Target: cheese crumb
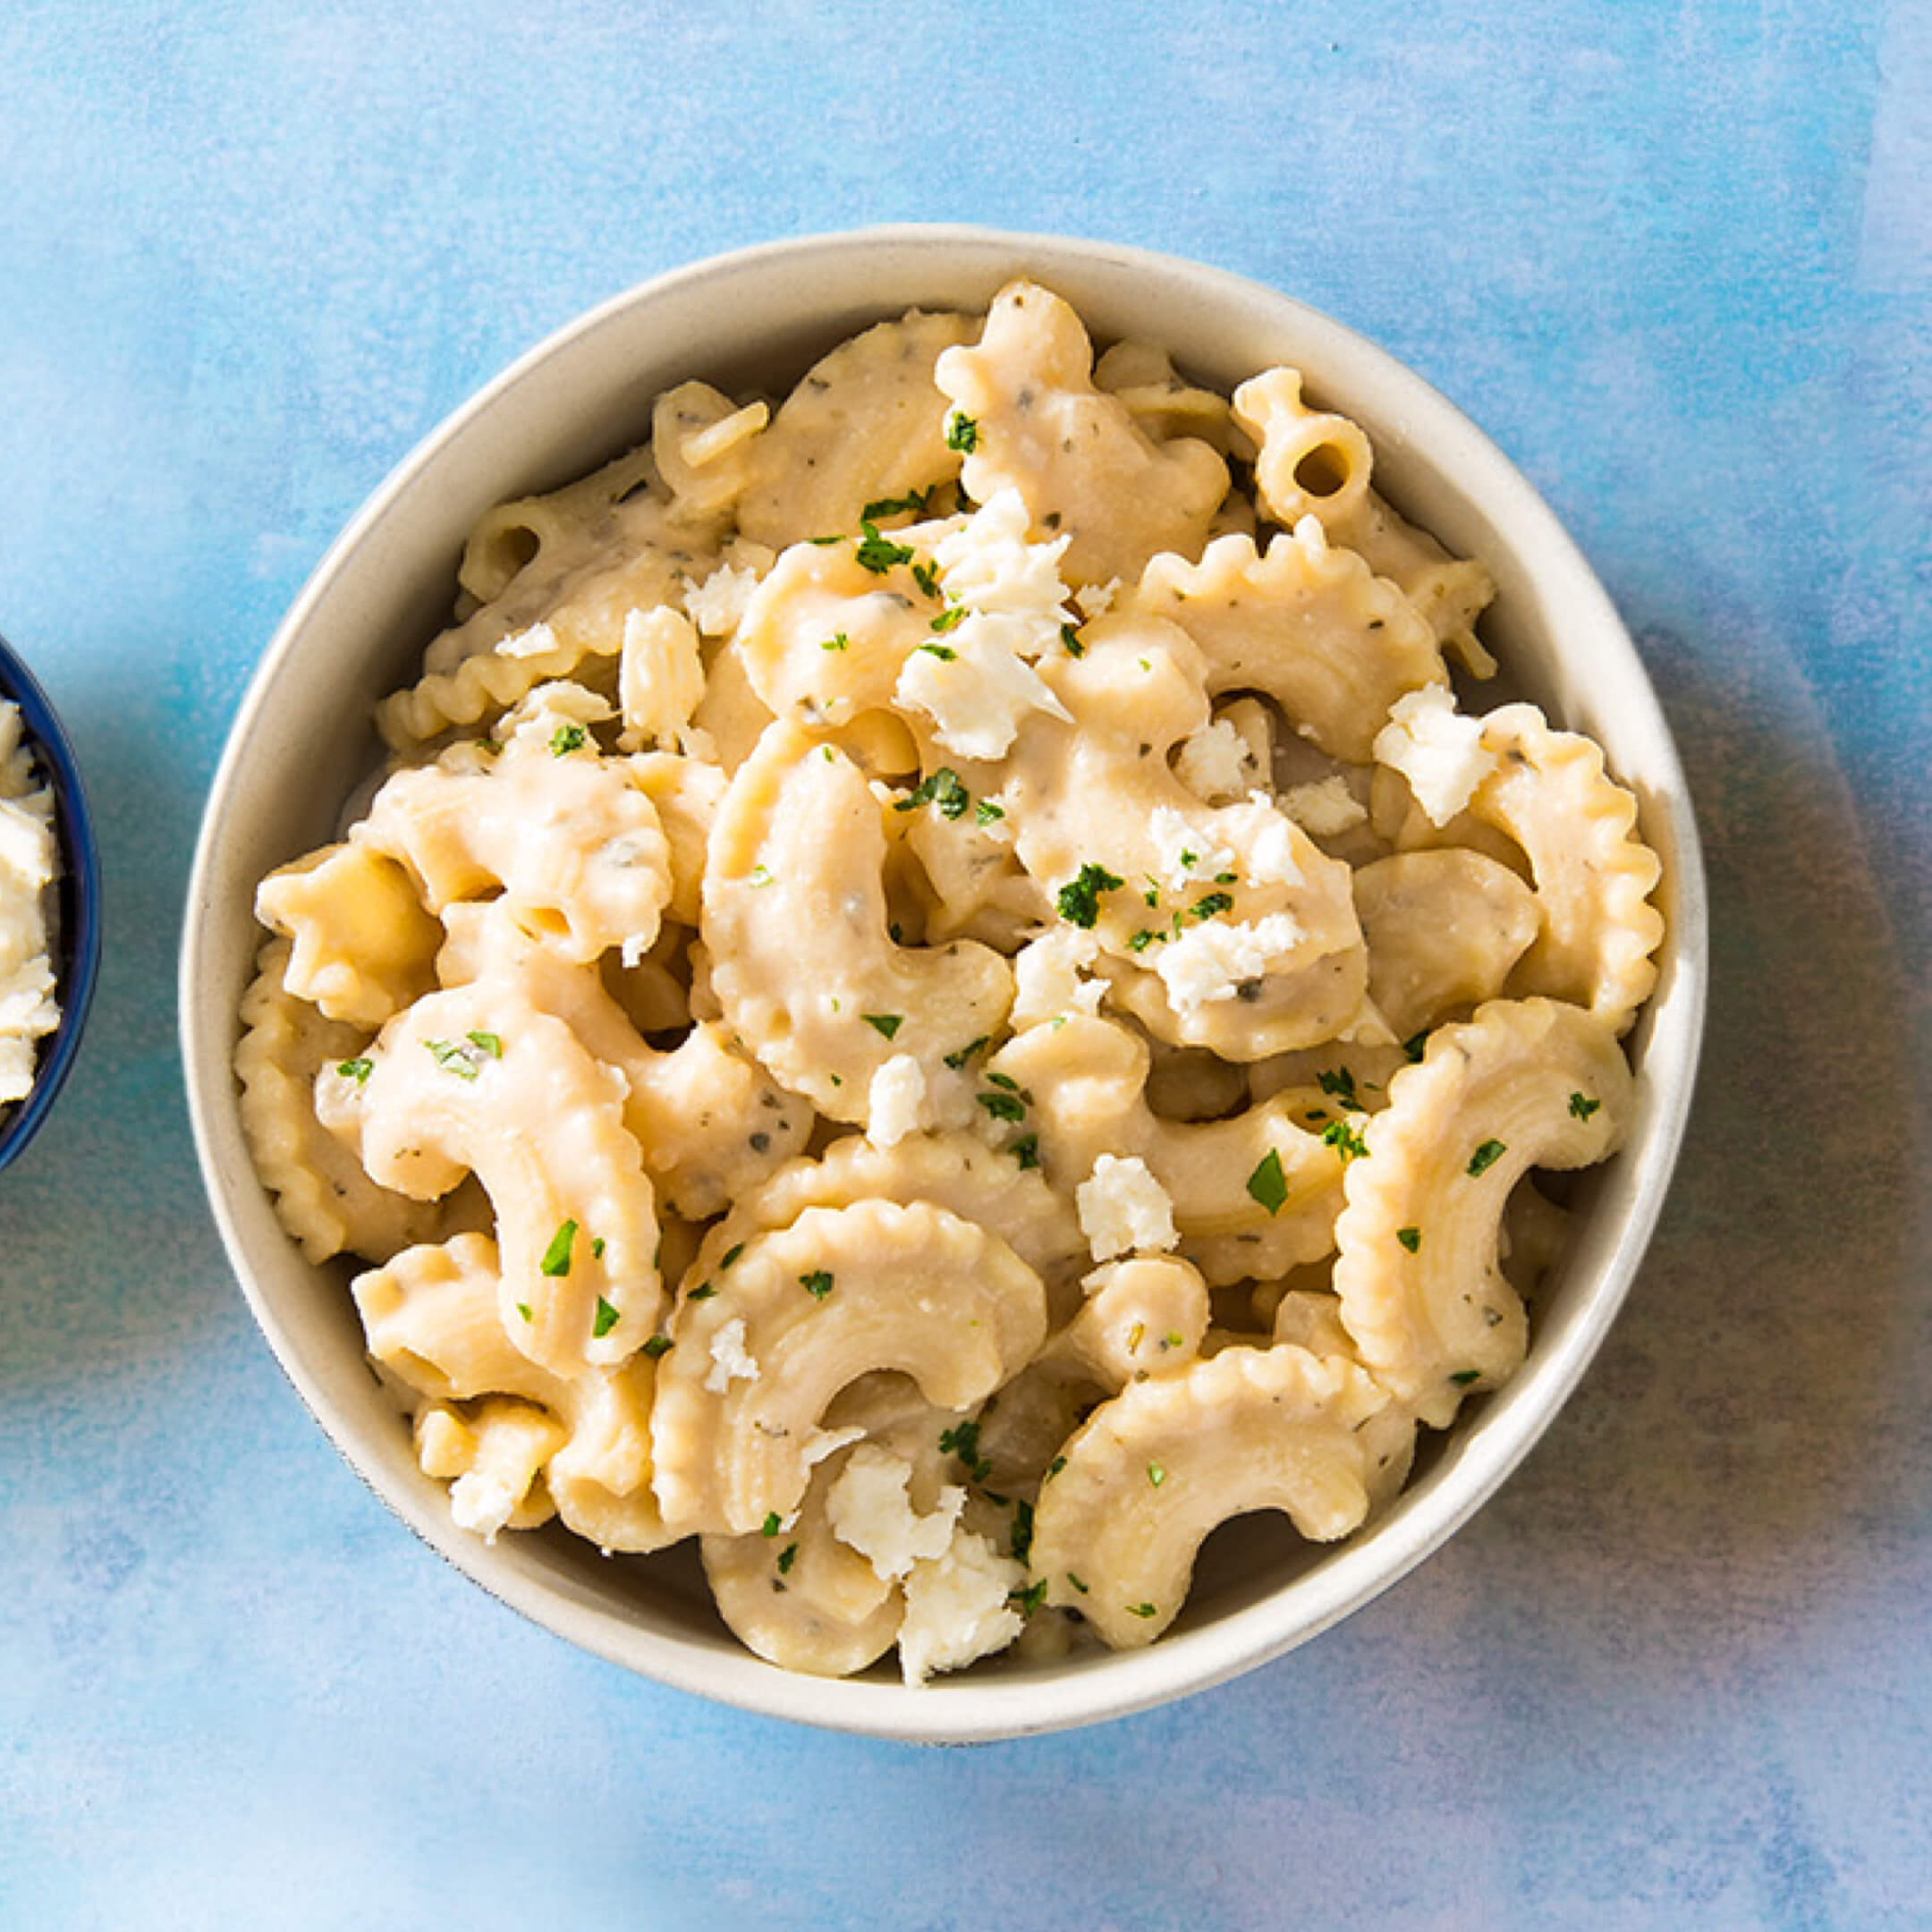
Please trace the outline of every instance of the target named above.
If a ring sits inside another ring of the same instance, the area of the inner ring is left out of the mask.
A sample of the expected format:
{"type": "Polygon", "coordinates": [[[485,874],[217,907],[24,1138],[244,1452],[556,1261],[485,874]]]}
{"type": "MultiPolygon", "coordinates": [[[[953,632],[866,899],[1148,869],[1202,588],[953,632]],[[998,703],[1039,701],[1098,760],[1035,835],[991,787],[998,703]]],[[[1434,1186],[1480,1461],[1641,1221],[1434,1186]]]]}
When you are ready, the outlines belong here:
{"type": "Polygon", "coordinates": [[[1216,805],[1241,798],[1265,778],[1259,761],[1237,725],[1220,717],[1182,741],[1174,766],[1179,780],[1205,802],[1216,805]]]}
{"type": "Polygon", "coordinates": [[[1183,891],[1204,877],[1210,878],[1233,868],[1234,853],[1216,836],[1195,826],[1184,814],[1167,806],[1156,806],[1148,818],[1148,831],[1157,855],[1159,881],[1173,891],[1183,891]]]}
{"type": "Polygon", "coordinates": [[[852,1426],[836,1429],[814,1428],[801,1452],[801,1470],[807,1478],[817,1465],[841,1449],[863,1439],[867,1432],[862,1426],[852,1426]]]}
{"type": "Polygon", "coordinates": [[[1061,926],[1023,945],[1013,961],[1016,990],[1009,1022],[1016,1031],[1044,1023],[1068,1013],[1097,1014],[1106,987],[1105,980],[1083,979],[1082,969],[1090,969],[1101,954],[1097,935],[1072,926],[1061,926]]]}
{"type": "Polygon", "coordinates": [[[733,1380],[757,1380],[760,1373],[758,1364],[745,1348],[746,1323],[741,1318],[733,1318],[722,1325],[712,1338],[709,1349],[712,1365],[706,1374],[704,1386],[708,1392],[722,1394],[727,1393],[733,1380]]]}
{"type": "Polygon", "coordinates": [[[1266,792],[1251,791],[1245,803],[1225,809],[1220,821],[1243,849],[1243,869],[1249,880],[1256,886],[1280,885],[1299,886],[1306,883],[1296,856],[1294,827],[1266,792]]]}
{"type": "Polygon", "coordinates": [[[1010,1599],[1026,1582],[1024,1565],[999,1553],[988,1538],[960,1527],[938,1558],[916,1563],[905,1582],[905,1614],[897,1640],[903,1681],[915,1689],[937,1672],[957,1670],[1010,1644],[1025,1625],[1010,1599]]]}
{"type": "Polygon", "coordinates": [[[519,659],[538,656],[555,649],[558,642],[553,629],[547,623],[538,623],[521,631],[511,633],[499,640],[494,648],[495,655],[507,658],[519,659]]]}
{"type": "Polygon", "coordinates": [[[1403,696],[1391,708],[1390,721],[1374,739],[1375,758],[1402,774],[1430,823],[1441,827],[1466,808],[1476,788],[1496,767],[1496,755],[1482,745],[1483,721],[1457,712],[1453,694],[1443,685],[1426,685],[1403,696]]]}
{"type": "Polygon", "coordinates": [[[1005,756],[1025,716],[1037,710],[1071,723],[1072,714],[1021,655],[1030,637],[1025,619],[974,612],[942,640],[916,648],[908,656],[894,691],[895,703],[925,710],[934,720],[937,743],[962,758],[990,761],[1005,756]]]}
{"type": "Polygon", "coordinates": [[[1299,945],[1304,936],[1301,925],[1288,913],[1274,913],[1252,922],[1203,921],[1162,947],[1156,966],[1172,1004],[1181,1015],[1195,1012],[1203,1004],[1235,997],[1241,985],[1266,975],[1271,965],[1299,945]]]}
{"type": "Polygon", "coordinates": [[[619,682],[623,750],[636,750],[653,746],[675,748],[690,727],[691,716],[705,691],[705,674],[697,631],[689,618],[666,606],[647,611],[631,608],[624,619],[619,682]]]}
{"type": "Polygon", "coordinates": [[[963,524],[938,540],[932,551],[947,596],[978,612],[1008,615],[1026,621],[1026,654],[1035,657],[1058,639],[1061,625],[1071,619],[1067,592],[1056,567],[1072,538],[1070,533],[1041,545],[1028,542],[1030,517],[1019,490],[1009,487],[997,491],[963,524]]]}
{"type": "Polygon", "coordinates": [[[1368,810],[1355,797],[1343,775],[1335,774],[1318,781],[1290,787],[1281,795],[1281,808],[1309,834],[1317,837],[1339,835],[1367,821],[1368,810]]]}
{"type": "Polygon", "coordinates": [[[739,568],[724,564],[699,584],[688,577],[683,579],[686,610],[699,631],[707,636],[727,636],[738,627],[758,582],[758,572],[749,566],[739,568]]]}
{"type": "Polygon", "coordinates": [[[472,1470],[459,1477],[451,1487],[449,1496],[452,1519],[457,1528],[481,1537],[487,1543],[494,1543],[498,1534],[508,1525],[520,1500],[510,1486],[502,1478],[479,1470],[472,1470]]]}
{"type": "Polygon", "coordinates": [[[1075,1189],[1075,1202],[1080,1224],[1097,1263],[1130,1252],[1159,1252],[1173,1249],[1178,1241],[1170,1198],[1141,1158],[1101,1154],[1096,1161],[1092,1175],[1075,1189]]]}
{"type": "Polygon", "coordinates": [[[910,1054],[900,1053],[887,1059],[873,1074],[869,1091],[867,1137],[879,1148],[889,1149],[909,1135],[920,1131],[928,1087],[919,1062],[910,1054]]]}
{"type": "Polygon", "coordinates": [[[854,1449],[826,1497],[827,1520],[835,1537],[867,1560],[881,1581],[902,1580],[919,1561],[937,1559],[945,1554],[967,1496],[962,1486],[943,1486],[932,1512],[921,1514],[912,1504],[909,1491],[912,1469],[908,1460],[869,1442],[854,1449]]]}

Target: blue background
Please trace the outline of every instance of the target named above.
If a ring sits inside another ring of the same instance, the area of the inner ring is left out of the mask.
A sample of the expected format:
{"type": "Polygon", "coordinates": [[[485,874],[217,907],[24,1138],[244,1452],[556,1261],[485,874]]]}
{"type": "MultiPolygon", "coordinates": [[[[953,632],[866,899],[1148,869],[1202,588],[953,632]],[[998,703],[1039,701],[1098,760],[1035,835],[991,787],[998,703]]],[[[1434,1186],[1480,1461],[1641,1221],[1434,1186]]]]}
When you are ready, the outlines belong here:
{"type": "Polygon", "coordinates": [[[0,14],[0,626],[40,673],[75,734],[103,823],[110,928],[104,982],[77,1077],[44,1138],[0,1182],[0,1921],[9,1926],[651,1926],[1924,1925],[1932,1916],[1926,1148],[1932,540],[1932,9],[1911,0],[1215,4],[606,4],[10,2],[0,14]],[[930,1753],[776,1726],[628,1679],[501,1611],[400,1530],[326,1445],[252,1329],[200,1199],[177,1071],[172,967],[196,816],[229,721],[275,622],[350,512],[424,430],[518,352],[600,297],[724,246],[902,218],[1091,233],[1198,257],[1299,293],[1407,358],[1493,433],[1570,523],[1637,632],[1680,735],[1709,843],[1717,975],[1704,1080],[1679,1185],[1624,1319],[1571,1408],[1496,1503],[1423,1570],[1333,1633],[1235,1685],[1123,1724],[1030,1743],[930,1753]]]}

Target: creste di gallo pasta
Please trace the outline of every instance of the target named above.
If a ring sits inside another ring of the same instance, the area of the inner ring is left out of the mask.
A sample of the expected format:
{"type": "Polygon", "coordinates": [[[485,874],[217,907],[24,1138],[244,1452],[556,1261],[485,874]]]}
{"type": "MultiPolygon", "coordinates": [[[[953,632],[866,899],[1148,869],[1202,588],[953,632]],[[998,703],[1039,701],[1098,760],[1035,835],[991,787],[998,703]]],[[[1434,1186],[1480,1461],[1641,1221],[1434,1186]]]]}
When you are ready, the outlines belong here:
{"type": "Polygon", "coordinates": [[[570,487],[492,510],[465,547],[453,621],[377,715],[390,764],[343,837],[261,881],[262,949],[236,1055],[245,1133],[288,1233],[316,1263],[341,1257],[374,1362],[461,1530],[487,1538],[555,1521],[606,1552],[643,1555],[694,1538],[722,1617],[758,1655],[801,1672],[850,1674],[895,1649],[910,1684],[993,1655],[1148,1644],[1182,1614],[1202,1540],[1233,1516],[1275,1510],[1312,1542],[1347,1538],[1402,1490],[1419,1440],[1521,1366],[1567,1214],[1535,1176],[1606,1160],[1630,1128],[1633,1077],[1621,1041],[1653,987],[1659,868],[1598,748],[1524,703],[1466,704],[1497,666],[1476,629],[1494,587],[1382,499],[1367,436],[1275,368],[1224,394],[1187,379],[1159,344],[1095,346],[1067,301],[1022,279],[979,315],[906,313],[843,342],[782,397],[734,396],[692,379],[657,399],[648,441],[570,487]]]}
{"type": "Polygon", "coordinates": [[[41,1045],[61,1022],[58,990],[51,950],[53,888],[60,874],[54,796],[23,734],[20,707],[0,699],[0,1122],[32,1091],[41,1045]]]}

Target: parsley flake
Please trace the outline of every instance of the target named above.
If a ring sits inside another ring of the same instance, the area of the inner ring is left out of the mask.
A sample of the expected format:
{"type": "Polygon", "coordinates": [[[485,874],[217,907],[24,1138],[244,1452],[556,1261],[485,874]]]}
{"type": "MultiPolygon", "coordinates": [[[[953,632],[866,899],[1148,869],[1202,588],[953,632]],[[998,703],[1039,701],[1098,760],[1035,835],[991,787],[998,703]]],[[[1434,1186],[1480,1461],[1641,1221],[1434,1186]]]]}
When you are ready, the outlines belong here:
{"type": "Polygon", "coordinates": [[[1288,1189],[1279,1152],[1271,1147],[1248,1178],[1246,1188],[1248,1193],[1273,1216],[1277,1214],[1287,1198],[1288,1189]]]}
{"type": "Polygon", "coordinates": [[[1015,1141],[1008,1150],[1013,1157],[1021,1170],[1036,1169],[1040,1165],[1037,1134],[1029,1134],[1015,1141]]]}
{"type": "Polygon", "coordinates": [[[1033,1506],[1022,1498],[1015,1503],[1015,1514],[1010,1538],[1010,1554],[1013,1560],[1024,1563],[1028,1562],[1033,1537],[1034,1515],[1033,1506]]]}
{"type": "Polygon", "coordinates": [[[647,1358],[655,1360],[659,1360],[675,1345],[673,1340],[669,1335],[657,1335],[648,1339],[642,1345],[642,1352],[647,1358]]]}
{"type": "Polygon", "coordinates": [[[1334,1072],[1318,1072],[1317,1081],[1321,1091],[1339,1100],[1344,1108],[1364,1111],[1363,1104],[1358,1097],[1354,1074],[1346,1066],[1334,1072]]]}
{"type": "Polygon", "coordinates": [[[978,426],[976,420],[955,411],[949,417],[946,423],[945,441],[947,449],[967,454],[972,453],[978,445],[978,426]]]}
{"type": "MultiPolygon", "coordinates": [[[[904,799],[895,801],[894,809],[900,812],[909,812],[930,802],[950,821],[962,817],[970,803],[970,794],[953,769],[948,767],[941,767],[924,779],[904,799]]],[[[922,646],[919,648],[939,649],[944,648],[922,646]]]]}
{"type": "Polygon", "coordinates": [[[572,1246],[578,1231],[578,1223],[573,1219],[567,1219],[561,1223],[551,1238],[539,1264],[541,1273],[547,1277],[556,1278],[567,1276],[571,1273],[572,1246]]]}
{"type": "Polygon", "coordinates": [[[1004,808],[992,800],[981,800],[975,808],[976,823],[981,826],[986,826],[1001,820],[1005,817],[1004,808]]]}
{"type": "Polygon", "coordinates": [[[893,1039],[902,1024],[902,1015],[868,1013],[861,1016],[865,1023],[872,1027],[887,1040],[893,1039]]]}
{"type": "Polygon", "coordinates": [[[554,732],[549,741],[549,748],[554,757],[562,757],[582,749],[587,741],[587,733],[582,724],[572,723],[561,725],[554,732]]]}
{"type": "Polygon", "coordinates": [[[1009,1593],[1007,1601],[1019,1610],[1023,1617],[1030,1617],[1044,1606],[1047,1585],[1046,1580],[1043,1578],[1022,1589],[1017,1589],[1009,1593]]]}
{"type": "Polygon", "coordinates": [[[913,563],[912,572],[915,581],[925,594],[935,600],[944,602],[944,594],[936,569],[930,562],[920,561],[913,563]]]}
{"type": "Polygon", "coordinates": [[[782,1519],[777,1512],[774,1511],[767,1514],[761,1525],[760,1533],[767,1538],[775,1538],[780,1534],[783,1527],[782,1519]]]}
{"type": "Polygon", "coordinates": [[[745,1249],[745,1243],[740,1242],[726,1251],[719,1265],[721,1272],[729,1268],[741,1257],[745,1249]]]}
{"type": "Polygon", "coordinates": [[[1428,1034],[1428,1030],[1424,1029],[1411,1036],[1402,1043],[1403,1054],[1410,1062],[1418,1063],[1423,1058],[1428,1034]]]}
{"type": "Polygon", "coordinates": [[[954,604],[949,606],[931,621],[929,628],[935,632],[943,634],[958,627],[969,614],[966,606],[954,604]]]}
{"type": "Polygon", "coordinates": [[[519,1301],[514,1304],[517,1313],[524,1322],[529,1323],[533,1322],[533,1315],[530,1305],[524,1302],[519,1301]]]}
{"type": "Polygon", "coordinates": [[[976,1097],[978,1103],[995,1119],[1015,1123],[1023,1121],[1026,1110],[1025,1104],[1017,1094],[1002,1091],[979,1093],[976,1097]]]}
{"type": "Polygon", "coordinates": [[[1323,1130],[1320,1137],[1323,1142],[1337,1150],[1344,1165],[1351,1160],[1366,1157],[1368,1152],[1365,1139],[1345,1121],[1330,1121],[1323,1130]]]}
{"type": "Polygon", "coordinates": [[[365,1057],[345,1060],[338,1063],[336,1071],[341,1077],[353,1081],[359,1086],[365,1082],[373,1070],[373,1062],[365,1057]]]}
{"type": "Polygon", "coordinates": [[[1056,1455],[1046,1470],[1044,1479],[1049,1479],[1060,1473],[1067,1465],[1067,1460],[1064,1455],[1056,1455]]]}
{"type": "Polygon", "coordinates": [[[1396,1230],[1396,1240],[1411,1254],[1419,1253],[1422,1235],[1419,1227],[1411,1225],[1396,1230]]]}
{"type": "Polygon", "coordinates": [[[829,652],[843,652],[848,649],[850,642],[848,634],[842,631],[836,632],[830,638],[821,641],[820,649],[829,652]]]}
{"type": "Polygon", "coordinates": [[[961,1048],[944,1056],[945,1064],[956,1071],[963,1069],[966,1063],[987,1046],[991,1037],[983,1035],[977,1038],[961,1048]]]}
{"type": "Polygon", "coordinates": [[[1063,624],[1061,631],[1062,640],[1069,654],[1078,659],[1085,655],[1086,647],[1080,638],[1076,626],[1070,623],[1063,624]]]}
{"type": "Polygon", "coordinates": [[[1150,1602],[1143,1602],[1124,1606],[1131,1614],[1145,1619],[1151,1619],[1158,1614],[1157,1606],[1150,1602]]]}
{"type": "Polygon", "coordinates": [[[1147,1466],[1147,1474],[1151,1486],[1157,1488],[1163,1485],[1166,1479],[1166,1473],[1163,1465],[1157,1462],[1149,1462],[1147,1466]]]}
{"type": "Polygon", "coordinates": [[[760,889],[772,884],[775,877],[762,862],[754,866],[747,875],[747,882],[753,889],[760,889]]]}
{"type": "Polygon", "coordinates": [[[1506,1145],[1499,1140],[1492,1139],[1482,1142],[1474,1151],[1465,1170],[1470,1177],[1479,1177],[1496,1163],[1506,1151],[1506,1145]]]}
{"type": "Polygon", "coordinates": [[[979,1453],[980,1424],[975,1419],[969,1419],[942,1432],[938,1443],[941,1453],[955,1455],[966,1468],[972,1481],[982,1483],[991,1475],[992,1464],[979,1453]]]}
{"type": "Polygon", "coordinates": [[[442,1069],[467,1080],[478,1079],[479,1068],[474,1052],[466,1042],[430,1039],[422,1043],[442,1069]]]}
{"type": "Polygon", "coordinates": [[[910,547],[894,543],[882,536],[871,521],[861,519],[861,535],[856,544],[856,559],[861,567],[875,574],[885,574],[896,565],[912,563],[915,554],[910,547]]]}
{"type": "Polygon", "coordinates": [[[1189,909],[1189,916],[1196,921],[1201,921],[1231,910],[1233,904],[1233,897],[1225,892],[1216,892],[1205,895],[1189,909]]]}
{"type": "Polygon", "coordinates": [[[1569,1097],[1569,1111],[1572,1116],[1580,1121],[1588,1121],[1600,1107],[1601,1100],[1588,1097],[1580,1092],[1572,1092],[1569,1097]]]}
{"type": "MultiPolygon", "coordinates": [[[[606,1335],[621,1318],[620,1311],[600,1294],[597,1301],[593,1326],[593,1336],[599,1339],[606,1335]]],[[[653,1336],[652,1341],[662,1341],[662,1347],[653,1351],[650,1342],[645,1344],[647,1353],[660,1353],[670,1345],[668,1338],[653,1336]]]]}
{"type": "Polygon", "coordinates": [[[816,1301],[823,1301],[830,1293],[835,1284],[832,1273],[823,1270],[815,1270],[800,1275],[799,1283],[816,1301]]]}
{"type": "Polygon", "coordinates": [[[877,499],[866,504],[861,513],[861,521],[874,522],[894,514],[908,513],[919,514],[926,510],[932,496],[934,486],[922,489],[914,488],[902,496],[877,499]]]}
{"type": "Polygon", "coordinates": [[[490,1057],[501,1060],[503,1056],[503,1047],[500,1036],[487,1031],[471,1030],[466,1036],[467,1040],[480,1052],[490,1057]]]}
{"type": "Polygon", "coordinates": [[[1097,924],[1099,894],[1121,888],[1125,881],[1097,863],[1085,863],[1075,878],[1057,889],[1056,905],[1060,917],[1083,928],[1091,929],[1097,924]]]}
{"type": "Polygon", "coordinates": [[[926,641],[915,647],[916,651],[930,655],[943,662],[955,662],[959,654],[953,648],[941,643],[926,641]]]}
{"type": "Polygon", "coordinates": [[[796,1560],[799,1553],[799,1546],[795,1543],[791,1543],[779,1555],[777,1560],[777,1568],[781,1575],[788,1574],[796,1560]]]}
{"type": "Polygon", "coordinates": [[[1479,1379],[1480,1371],[1473,1368],[1452,1373],[1448,1377],[1453,1385],[1465,1387],[1479,1379]]]}
{"type": "Polygon", "coordinates": [[[1157,940],[1165,939],[1165,935],[1151,929],[1142,928],[1130,936],[1127,942],[1130,950],[1136,953],[1141,953],[1157,940]]]}
{"type": "Polygon", "coordinates": [[[718,1292],[714,1284],[707,1281],[690,1292],[687,1301],[694,1303],[713,1298],[718,1292]]]}
{"type": "Polygon", "coordinates": [[[1089,1586],[1073,1572],[1065,1572],[1067,1583],[1075,1590],[1080,1594],[1084,1595],[1089,1593],[1089,1586]]]}

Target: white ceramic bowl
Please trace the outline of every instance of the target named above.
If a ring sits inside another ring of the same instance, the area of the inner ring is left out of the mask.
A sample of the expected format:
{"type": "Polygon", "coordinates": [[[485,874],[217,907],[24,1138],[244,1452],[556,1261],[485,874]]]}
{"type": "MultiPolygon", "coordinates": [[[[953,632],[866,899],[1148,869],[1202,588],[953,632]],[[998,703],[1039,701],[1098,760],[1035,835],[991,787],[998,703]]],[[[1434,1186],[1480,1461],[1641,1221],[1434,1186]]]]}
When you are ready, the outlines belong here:
{"type": "Polygon", "coordinates": [[[1431,387],[1359,335],[1277,292],[1201,266],[1108,244],[960,228],[897,228],[769,245],[695,265],[618,297],[540,344],[436,429],[380,487],[323,561],[272,642],[231,735],[205,817],[186,919],[181,996],[189,1095],[206,1182],[238,1277],[284,1368],[341,1452],[402,1519],[466,1574],[514,1608],[588,1649],[678,1688],[784,1717],[919,1741],[966,1741],[1058,1729],[1135,1711],[1221,1682],[1288,1650],[1374,1597],[1442,1543],[1496,1490],[1573,1389],[1631,1284],[1664,1199],[1690,1099],[1705,1001],[1706,902],[1686,784],[1653,691],[1608,597],[1546,505],[1504,457],[1431,387]],[[1399,507],[1459,553],[1483,557],[1501,588],[1487,629],[1516,687],[1605,745],[1665,865],[1661,899],[1669,924],[1657,992],[1631,1039],[1639,1070],[1638,1114],[1625,1151],[1584,1178],[1576,1242],[1543,1299],[1527,1366],[1419,1460],[1417,1477],[1390,1513],[1352,1540],[1325,1551],[1301,1548],[1271,1517],[1249,1519],[1210,1541],[1189,1607],[1168,1635],[1141,1652],[1087,1654],[1055,1666],[992,1665],[911,1692],[883,1668],[835,1682],[784,1673],[743,1650],[717,1620],[690,1555],[608,1560],[560,1530],[504,1537],[492,1547],[452,1528],[445,1491],[417,1470],[406,1427],[369,1372],[343,1273],[308,1266],[279,1228],[242,1140],[231,1063],[239,1002],[259,938],[250,914],[254,885],[267,870],[335,835],[339,805],[377,758],[369,716],[377,698],[409,679],[423,643],[447,620],[458,551],[473,520],[491,504],[571,479],[646,435],[654,396],[693,376],[726,388],[783,386],[837,339],[910,305],[979,307],[1021,271],[1057,289],[1102,340],[1129,334],[1165,343],[1187,372],[1224,387],[1279,361],[1301,368],[1312,394],[1360,420],[1374,444],[1377,481],[1399,507]]]}

